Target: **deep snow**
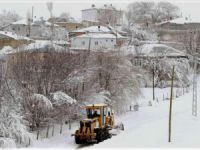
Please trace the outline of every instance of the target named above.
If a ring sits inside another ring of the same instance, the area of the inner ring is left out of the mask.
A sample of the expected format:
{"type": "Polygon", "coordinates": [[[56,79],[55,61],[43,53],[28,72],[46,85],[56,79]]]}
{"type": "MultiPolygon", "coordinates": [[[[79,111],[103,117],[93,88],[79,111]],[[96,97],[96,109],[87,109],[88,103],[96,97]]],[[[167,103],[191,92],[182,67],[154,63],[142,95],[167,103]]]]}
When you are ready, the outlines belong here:
{"type": "MultiPolygon", "coordinates": [[[[143,96],[140,101],[144,100],[143,101],[142,105],[137,112],[129,111],[125,114],[116,118],[117,122],[121,121],[124,123],[125,131],[121,131],[119,135],[113,137],[100,143],[87,146],[77,145],[74,142],[74,137],[69,136],[77,128],[76,124],[71,131],[66,129],[62,135],[57,135],[48,139],[45,139],[41,141],[35,141],[30,147],[38,147],[42,148],[46,147],[53,148],[74,148],[72,149],[81,148],[125,148],[148,147],[200,147],[200,141],[199,143],[200,135],[200,118],[192,116],[192,90],[190,89],[189,93],[185,93],[185,95],[173,99],[172,122],[172,142],[168,144],[168,120],[169,104],[169,100],[163,100],[163,93],[169,93],[170,89],[169,88],[161,89],[156,89],[156,98],[157,96],[159,101],[153,102],[153,106],[147,106],[148,101],[152,99],[152,88],[147,89],[143,89],[143,96]]],[[[180,94],[182,94],[182,89],[179,90],[180,94]]]]}

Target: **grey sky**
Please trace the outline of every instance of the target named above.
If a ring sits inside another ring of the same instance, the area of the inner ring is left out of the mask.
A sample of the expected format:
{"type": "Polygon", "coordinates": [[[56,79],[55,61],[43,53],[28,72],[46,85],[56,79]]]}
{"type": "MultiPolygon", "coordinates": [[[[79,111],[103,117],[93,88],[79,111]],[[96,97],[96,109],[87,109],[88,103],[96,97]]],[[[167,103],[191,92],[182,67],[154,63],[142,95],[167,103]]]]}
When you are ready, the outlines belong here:
{"type": "MultiPolygon", "coordinates": [[[[91,4],[95,4],[97,7],[102,5],[106,3],[111,5],[111,3],[119,9],[125,10],[128,4],[132,2],[138,1],[140,0],[64,0],[52,0],[54,4],[54,8],[53,11],[54,15],[58,16],[61,12],[68,12],[72,15],[71,16],[76,18],[79,19],[81,18],[81,10],[87,8],[91,7],[91,4]]],[[[45,18],[49,17],[49,14],[47,9],[46,4],[49,0],[33,0],[35,1],[29,0],[0,0],[0,11],[5,10],[13,10],[20,14],[23,17],[25,17],[28,10],[31,11],[32,6],[34,6],[34,16],[40,17],[41,16],[45,17],[45,18]]],[[[193,20],[200,20],[200,1],[196,0],[186,0],[182,1],[178,0],[167,0],[170,2],[175,4],[180,8],[183,13],[183,16],[188,16],[190,15],[193,20]]],[[[154,2],[158,2],[158,0],[153,0],[154,2]]],[[[143,0],[146,1],[153,1],[151,0],[143,0]]]]}

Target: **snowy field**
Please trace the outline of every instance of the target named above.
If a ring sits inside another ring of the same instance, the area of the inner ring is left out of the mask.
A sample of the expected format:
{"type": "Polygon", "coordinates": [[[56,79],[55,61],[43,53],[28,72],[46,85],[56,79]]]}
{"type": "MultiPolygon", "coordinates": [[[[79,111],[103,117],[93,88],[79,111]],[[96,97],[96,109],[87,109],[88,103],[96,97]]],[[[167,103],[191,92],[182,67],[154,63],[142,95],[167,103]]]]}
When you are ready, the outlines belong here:
{"type": "MultiPolygon", "coordinates": [[[[140,101],[143,101],[142,105],[137,112],[130,111],[125,114],[121,116],[117,116],[117,121],[121,121],[124,123],[125,131],[121,131],[121,133],[116,136],[114,136],[110,139],[104,141],[98,144],[88,145],[90,146],[76,145],[74,142],[74,137],[69,136],[78,126],[74,126],[72,130],[65,130],[62,135],[57,135],[48,139],[45,139],[41,141],[35,141],[30,147],[47,148],[68,148],[72,149],[81,148],[134,148],[142,147],[140,148],[151,147],[156,147],[160,148],[171,147],[190,147],[194,148],[196,147],[200,147],[200,141],[199,143],[200,135],[200,117],[192,117],[192,89],[189,93],[185,93],[184,95],[174,99],[173,103],[172,122],[172,142],[168,144],[168,122],[169,104],[169,100],[163,100],[163,93],[169,93],[170,89],[169,88],[163,89],[156,89],[156,100],[158,97],[158,102],[153,103],[153,106],[147,106],[145,102],[148,102],[152,97],[152,88],[147,89],[143,89],[143,96],[140,101]]],[[[181,96],[182,89],[180,89],[179,92],[181,96]]],[[[174,92],[177,90],[175,88],[174,92]]]]}

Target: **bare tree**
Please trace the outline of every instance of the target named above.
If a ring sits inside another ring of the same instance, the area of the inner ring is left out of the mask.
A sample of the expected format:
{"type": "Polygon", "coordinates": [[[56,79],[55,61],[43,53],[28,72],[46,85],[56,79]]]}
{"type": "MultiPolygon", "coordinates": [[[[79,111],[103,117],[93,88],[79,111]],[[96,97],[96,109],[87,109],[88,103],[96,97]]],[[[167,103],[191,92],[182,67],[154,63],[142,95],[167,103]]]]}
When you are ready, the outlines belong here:
{"type": "Polygon", "coordinates": [[[97,17],[99,22],[104,25],[106,24],[106,25],[108,24],[112,26],[114,26],[118,23],[118,19],[119,21],[121,17],[122,19],[123,12],[118,10],[113,6],[112,5],[110,6],[104,5],[104,8],[100,8],[98,11],[98,15],[97,17]]]}
{"type": "Polygon", "coordinates": [[[155,17],[157,17],[157,22],[159,22],[163,20],[171,20],[180,16],[180,12],[179,8],[175,5],[169,2],[159,2],[156,7],[158,9],[157,13],[159,14],[155,17]]]}
{"type": "MultiPolygon", "coordinates": [[[[50,18],[53,18],[53,3],[51,2],[47,2],[47,8],[50,14],[50,18]]],[[[50,40],[53,41],[54,29],[54,20],[52,20],[51,25],[51,33],[50,40]]],[[[53,43],[53,42],[52,41],[52,43],[53,43]]]]}
{"type": "Polygon", "coordinates": [[[128,5],[128,7],[126,13],[126,17],[129,23],[133,22],[141,24],[143,24],[146,26],[147,26],[151,23],[153,23],[160,22],[164,20],[168,20],[173,19],[180,16],[180,11],[178,7],[168,2],[161,2],[157,3],[151,2],[135,2],[133,3],[128,5]]]}
{"type": "Polygon", "coordinates": [[[17,21],[22,18],[17,14],[17,13],[13,11],[9,11],[3,10],[0,14],[1,21],[0,22],[0,27],[4,27],[8,25],[13,22],[17,21]]]}
{"type": "Polygon", "coordinates": [[[31,25],[32,21],[30,12],[28,11],[26,15],[27,27],[27,37],[30,37],[31,31],[31,25]]]}
{"type": "Polygon", "coordinates": [[[139,23],[143,23],[144,25],[148,27],[149,23],[153,22],[152,21],[152,18],[151,18],[155,4],[154,2],[135,2],[133,3],[128,5],[128,9],[126,13],[126,18],[127,16],[128,21],[139,23]]]}

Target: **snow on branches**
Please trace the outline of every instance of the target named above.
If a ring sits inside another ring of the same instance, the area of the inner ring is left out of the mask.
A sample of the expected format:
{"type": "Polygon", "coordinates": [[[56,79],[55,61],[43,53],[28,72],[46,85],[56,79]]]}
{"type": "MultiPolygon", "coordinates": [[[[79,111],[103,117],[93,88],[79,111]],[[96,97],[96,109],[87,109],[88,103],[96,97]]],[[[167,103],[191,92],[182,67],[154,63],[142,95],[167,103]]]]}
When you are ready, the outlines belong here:
{"type": "Polygon", "coordinates": [[[65,93],[61,91],[57,91],[57,92],[52,93],[52,102],[55,106],[56,105],[71,104],[76,103],[76,100],[72,98],[68,95],[65,93]]]}

